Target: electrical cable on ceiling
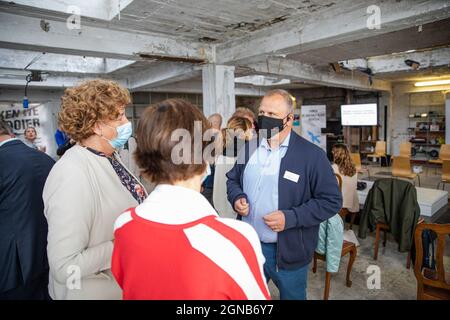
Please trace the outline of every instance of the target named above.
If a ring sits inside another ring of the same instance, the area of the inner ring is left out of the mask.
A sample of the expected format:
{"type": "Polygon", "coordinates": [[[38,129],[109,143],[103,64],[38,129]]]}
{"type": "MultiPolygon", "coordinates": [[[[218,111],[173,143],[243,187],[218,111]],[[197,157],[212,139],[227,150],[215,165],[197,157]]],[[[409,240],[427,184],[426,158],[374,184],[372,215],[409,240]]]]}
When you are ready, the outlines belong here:
{"type": "Polygon", "coordinates": [[[26,77],[26,83],[24,96],[23,101],[23,106],[26,110],[28,108],[29,104],[28,98],[27,95],[27,90],[29,82],[31,82],[32,76],[32,74],[28,74],[26,77]]]}
{"type": "Polygon", "coordinates": [[[23,106],[24,108],[28,108],[29,101],[28,100],[27,92],[28,86],[30,82],[38,82],[45,81],[45,76],[49,74],[48,73],[36,70],[30,70],[31,73],[26,76],[26,80],[25,91],[23,101],[23,106]]]}
{"type": "Polygon", "coordinates": [[[47,53],[43,52],[42,53],[33,58],[28,65],[24,67],[24,70],[27,70],[28,66],[29,67],[42,57],[42,56],[46,54],[47,53]]]}

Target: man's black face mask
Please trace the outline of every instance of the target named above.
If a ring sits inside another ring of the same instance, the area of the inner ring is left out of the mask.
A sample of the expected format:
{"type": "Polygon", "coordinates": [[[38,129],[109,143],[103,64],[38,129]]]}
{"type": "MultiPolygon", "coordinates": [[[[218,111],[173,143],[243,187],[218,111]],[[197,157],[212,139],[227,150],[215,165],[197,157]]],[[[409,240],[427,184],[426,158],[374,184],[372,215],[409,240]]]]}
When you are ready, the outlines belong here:
{"type": "Polygon", "coordinates": [[[269,117],[263,115],[259,115],[258,118],[258,126],[259,132],[264,138],[269,139],[272,137],[272,130],[274,135],[275,135],[280,132],[285,128],[284,119],[285,119],[290,116],[288,115],[284,118],[281,119],[269,117]]]}

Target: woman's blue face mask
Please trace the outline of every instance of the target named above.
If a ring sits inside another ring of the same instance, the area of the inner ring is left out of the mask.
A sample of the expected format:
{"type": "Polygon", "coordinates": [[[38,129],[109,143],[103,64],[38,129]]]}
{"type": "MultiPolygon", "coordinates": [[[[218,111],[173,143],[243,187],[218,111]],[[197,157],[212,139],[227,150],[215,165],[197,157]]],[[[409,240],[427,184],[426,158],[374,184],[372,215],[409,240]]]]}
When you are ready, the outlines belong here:
{"type": "Polygon", "coordinates": [[[131,122],[128,122],[124,124],[117,127],[113,127],[107,124],[104,124],[107,126],[116,130],[117,134],[115,138],[111,140],[107,139],[102,136],[103,138],[109,142],[114,149],[118,149],[124,146],[125,144],[131,136],[133,131],[132,128],[131,122]]]}

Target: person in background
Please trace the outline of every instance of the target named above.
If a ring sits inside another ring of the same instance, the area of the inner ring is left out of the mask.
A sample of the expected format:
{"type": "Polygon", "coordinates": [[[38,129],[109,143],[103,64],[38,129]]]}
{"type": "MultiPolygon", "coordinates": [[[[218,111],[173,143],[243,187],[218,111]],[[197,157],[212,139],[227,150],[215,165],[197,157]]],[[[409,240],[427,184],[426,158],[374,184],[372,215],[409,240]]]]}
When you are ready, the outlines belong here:
{"type": "Polygon", "coordinates": [[[18,300],[33,299],[46,300],[50,299],[48,292],[48,275],[49,269],[47,257],[47,233],[48,229],[46,220],[44,216],[44,206],[42,198],[42,193],[46,179],[54,163],[52,159],[44,153],[28,147],[21,141],[15,138],[11,129],[6,122],[0,119],[0,300],[18,300]]]}
{"type": "Polygon", "coordinates": [[[247,118],[233,116],[235,117],[230,118],[226,128],[222,129],[223,153],[217,157],[215,164],[215,174],[213,194],[214,207],[221,217],[236,218],[236,213],[231,206],[227,199],[226,179],[226,173],[232,169],[236,160],[238,151],[243,146],[243,142],[251,140],[253,136],[252,129],[252,122],[247,118]]]}
{"type": "Polygon", "coordinates": [[[135,155],[138,164],[146,178],[158,185],[143,203],[134,208],[125,211],[115,222],[115,239],[112,266],[113,274],[123,290],[123,299],[195,300],[226,299],[238,300],[247,299],[270,299],[262,270],[264,260],[257,235],[251,226],[236,220],[219,218],[215,210],[200,193],[201,183],[206,174],[208,164],[204,159],[199,163],[195,163],[194,149],[199,148],[204,154],[208,142],[184,138],[182,142],[174,141],[171,137],[173,132],[178,129],[186,130],[188,136],[203,135],[210,125],[207,120],[198,109],[184,100],[170,99],[146,109],[139,120],[136,136],[138,143],[135,155]],[[183,154],[191,154],[189,158],[178,164],[178,158],[173,159],[173,150],[179,147],[181,143],[183,154]],[[202,125],[196,126],[199,121],[202,125]]]}
{"type": "Polygon", "coordinates": [[[57,148],[56,154],[60,157],[62,157],[65,153],[65,152],[76,144],[75,140],[69,139],[62,145],[57,148]]]}
{"type": "Polygon", "coordinates": [[[64,132],[59,129],[57,129],[55,133],[55,140],[56,142],[58,147],[60,147],[64,145],[70,139],[64,132]]]}
{"type": "Polygon", "coordinates": [[[335,144],[332,148],[333,162],[332,166],[334,173],[340,175],[342,179],[342,185],[341,190],[343,198],[343,203],[342,207],[349,211],[354,213],[359,211],[359,200],[357,190],[357,174],[355,166],[351,158],[349,150],[347,146],[343,144],[335,144]]]}
{"type": "Polygon", "coordinates": [[[129,91],[112,81],[98,79],[87,81],[72,88],[66,89],[61,99],[61,110],[58,116],[60,128],[77,143],[65,153],[52,169],[45,185],[43,196],[45,207],[45,213],[48,223],[48,254],[50,269],[49,291],[52,299],[120,299],[122,294],[110,270],[113,247],[113,229],[116,218],[127,208],[133,207],[143,202],[147,194],[140,182],[123,164],[117,152],[127,141],[132,133],[132,127],[125,115],[125,108],[131,101],[129,91]]]}
{"type": "Polygon", "coordinates": [[[35,143],[35,141],[37,137],[37,133],[34,127],[27,127],[24,131],[24,135],[23,140],[24,144],[31,148],[38,150],[38,146],[35,143]]]}
{"type": "Polygon", "coordinates": [[[272,279],[280,291],[280,299],[306,299],[307,275],[318,241],[318,233],[320,223],[335,215],[341,209],[342,199],[335,176],[324,151],[292,131],[294,100],[288,92],[279,89],[270,91],[263,97],[259,110],[258,122],[260,143],[248,142],[240,153],[233,169],[227,173],[227,192],[230,203],[243,220],[254,227],[259,236],[266,261],[264,269],[267,280],[272,279]]]}
{"type": "Polygon", "coordinates": [[[44,146],[37,146],[35,142],[35,141],[37,138],[37,133],[35,128],[33,127],[27,127],[24,132],[24,136],[23,141],[27,146],[40,151],[44,152],[46,151],[46,147],[44,146]]]}
{"type": "MultiPolygon", "coordinates": [[[[214,186],[215,168],[215,163],[209,163],[209,167],[210,173],[206,178],[202,185],[202,189],[201,192],[203,195],[210,203],[213,207],[213,190],[214,186]]],[[[211,126],[211,128],[215,130],[217,135],[212,137],[212,142],[219,143],[218,139],[221,138],[216,136],[220,133],[222,122],[222,117],[219,113],[214,113],[207,118],[211,126]]]]}
{"type": "Polygon", "coordinates": [[[76,142],[69,137],[69,136],[59,129],[57,129],[55,133],[55,139],[58,147],[57,148],[56,154],[60,157],[62,157],[66,151],[72,147],[76,142]]]}
{"type": "Polygon", "coordinates": [[[211,123],[211,127],[216,130],[218,130],[220,131],[222,127],[222,116],[216,112],[208,117],[208,121],[211,123]]]}
{"type": "Polygon", "coordinates": [[[257,123],[257,119],[254,112],[250,109],[245,107],[238,107],[232,116],[235,117],[243,117],[248,119],[252,124],[252,128],[256,130],[256,132],[258,127],[257,123]]]}

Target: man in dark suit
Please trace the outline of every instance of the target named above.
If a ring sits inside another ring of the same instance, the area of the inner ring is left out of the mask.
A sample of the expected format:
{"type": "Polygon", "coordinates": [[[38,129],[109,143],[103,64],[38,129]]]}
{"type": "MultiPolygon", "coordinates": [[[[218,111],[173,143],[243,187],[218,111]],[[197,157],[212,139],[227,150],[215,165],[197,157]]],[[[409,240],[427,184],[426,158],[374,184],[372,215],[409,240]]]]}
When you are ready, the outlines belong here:
{"type": "Polygon", "coordinates": [[[46,220],[43,213],[44,209],[42,194],[46,179],[55,161],[44,153],[26,146],[23,142],[15,138],[11,129],[6,122],[0,119],[0,299],[49,299],[48,290],[48,274],[49,270],[46,250],[48,229],[46,220]]]}

